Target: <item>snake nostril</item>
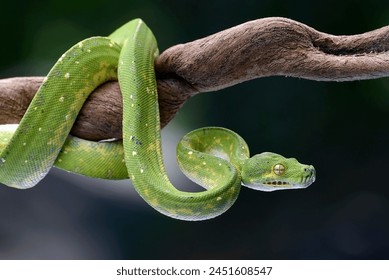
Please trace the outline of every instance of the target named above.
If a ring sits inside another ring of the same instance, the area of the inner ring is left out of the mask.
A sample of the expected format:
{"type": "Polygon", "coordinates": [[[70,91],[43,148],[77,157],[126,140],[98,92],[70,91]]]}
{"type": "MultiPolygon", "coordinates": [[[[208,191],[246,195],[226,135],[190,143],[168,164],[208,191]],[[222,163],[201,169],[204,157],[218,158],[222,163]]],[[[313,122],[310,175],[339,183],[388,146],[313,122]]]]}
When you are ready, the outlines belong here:
{"type": "Polygon", "coordinates": [[[309,166],[304,168],[304,172],[308,174],[310,176],[315,175],[315,170],[313,166],[309,166]]]}

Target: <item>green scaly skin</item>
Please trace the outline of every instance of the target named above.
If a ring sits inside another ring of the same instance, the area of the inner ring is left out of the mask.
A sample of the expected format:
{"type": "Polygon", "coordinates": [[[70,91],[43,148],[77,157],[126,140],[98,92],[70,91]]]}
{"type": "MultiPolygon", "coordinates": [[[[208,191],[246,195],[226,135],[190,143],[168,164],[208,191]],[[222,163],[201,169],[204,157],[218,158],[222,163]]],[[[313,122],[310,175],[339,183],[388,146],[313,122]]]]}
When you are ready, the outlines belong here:
{"type": "Polygon", "coordinates": [[[34,186],[45,176],[53,165],[70,172],[98,178],[115,179],[130,178],[139,194],[154,208],[165,215],[181,220],[199,220],[210,219],[223,213],[230,208],[237,198],[242,184],[250,188],[267,191],[286,189],[305,188],[315,181],[315,171],[312,166],[301,164],[294,159],[287,159],[279,155],[266,152],[250,158],[247,144],[239,135],[225,128],[210,127],[192,131],[181,140],[177,147],[177,159],[182,170],[191,179],[205,188],[204,192],[186,192],[178,190],[171,184],[166,174],[162,158],[159,114],[156,82],[154,68],[154,59],[158,54],[157,43],[152,33],[139,18],[124,25],[108,37],[93,37],[82,41],[67,51],[54,66],[38,91],[19,125],[0,125],[0,182],[12,187],[24,189],[34,186]],[[96,87],[105,82],[118,78],[123,97],[123,141],[109,142],[92,142],[68,135],[78,113],[87,97],[96,87]]]}

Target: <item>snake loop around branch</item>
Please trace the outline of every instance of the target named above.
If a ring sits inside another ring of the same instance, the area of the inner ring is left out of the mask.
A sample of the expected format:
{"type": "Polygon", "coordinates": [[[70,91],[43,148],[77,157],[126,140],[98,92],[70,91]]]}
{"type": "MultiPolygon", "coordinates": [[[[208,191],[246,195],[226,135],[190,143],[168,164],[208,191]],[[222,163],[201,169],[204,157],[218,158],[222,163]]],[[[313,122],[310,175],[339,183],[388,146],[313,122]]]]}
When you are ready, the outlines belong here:
{"type": "Polygon", "coordinates": [[[177,157],[180,166],[186,175],[206,189],[201,192],[185,192],[177,189],[169,182],[162,159],[160,125],[157,89],[154,67],[154,61],[158,54],[157,44],[153,34],[143,21],[136,19],[124,25],[107,37],[92,37],[78,43],[61,56],[49,73],[34,98],[19,125],[0,125],[0,182],[12,187],[24,189],[34,186],[45,176],[53,165],[68,171],[97,178],[119,179],[130,178],[139,194],[155,209],[170,217],[186,220],[202,220],[212,218],[223,213],[232,206],[238,196],[241,184],[250,188],[266,191],[285,189],[305,188],[315,181],[315,169],[310,165],[300,164],[295,158],[287,159],[277,154],[266,152],[250,157],[247,144],[239,135],[225,128],[210,127],[198,129],[184,136],[177,148],[177,157]],[[78,113],[89,94],[103,82],[118,79],[123,98],[123,141],[109,142],[93,142],[70,136],[69,133],[78,113]]]}

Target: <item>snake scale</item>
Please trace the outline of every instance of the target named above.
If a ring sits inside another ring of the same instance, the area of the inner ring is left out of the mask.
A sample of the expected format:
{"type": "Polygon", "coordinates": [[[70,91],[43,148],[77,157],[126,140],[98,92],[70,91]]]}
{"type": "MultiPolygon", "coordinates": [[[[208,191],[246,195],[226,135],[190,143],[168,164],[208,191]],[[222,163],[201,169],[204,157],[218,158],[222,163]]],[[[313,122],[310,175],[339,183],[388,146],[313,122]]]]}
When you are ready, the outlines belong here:
{"type": "Polygon", "coordinates": [[[140,195],[145,201],[158,211],[173,218],[185,220],[203,220],[215,217],[223,213],[233,205],[239,193],[241,185],[254,189],[265,191],[304,188],[315,182],[315,169],[310,165],[301,164],[295,159],[268,152],[261,153],[250,158],[248,146],[240,136],[226,128],[208,127],[193,131],[184,136],[177,146],[177,159],[180,167],[190,179],[202,186],[206,190],[199,192],[187,192],[176,189],[167,177],[162,157],[159,113],[156,81],[154,69],[154,60],[158,55],[157,43],[151,31],[141,19],[135,19],[124,25],[107,37],[92,37],[79,42],[62,55],[50,71],[35,96],[19,125],[0,125],[0,182],[11,187],[22,189],[33,187],[45,176],[53,165],[67,171],[97,178],[116,179],[129,178],[140,195]],[[123,140],[95,142],[85,140],[69,135],[72,126],[85,100],[94,89],[104,82],[118,79],[123,98],[123,140]]]}

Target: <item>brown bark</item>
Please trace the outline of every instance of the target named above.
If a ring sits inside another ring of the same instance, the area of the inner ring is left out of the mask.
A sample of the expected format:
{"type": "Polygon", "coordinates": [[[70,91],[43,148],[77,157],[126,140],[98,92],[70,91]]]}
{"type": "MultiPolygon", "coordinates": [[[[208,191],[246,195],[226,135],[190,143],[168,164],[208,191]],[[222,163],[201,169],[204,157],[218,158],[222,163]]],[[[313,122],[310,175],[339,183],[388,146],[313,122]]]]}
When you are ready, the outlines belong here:
{"type": "MultiPolygon", "coordinates": [[[[389,76],[389,26],[358,35],[344,36],[336,36],[319,32],[310,27],[295,21],[283,18],[266,18],[248,22],[195,41],[174,46],[166,50],[157,58],[155,65],[158,87],[161,122],[162,128],[170,121],[188,98],[198,93],[217,90],[245,81],[256,78],[275,75],[283,75],[315,80],[334,81],[346,81],[384,77],[389,76]]],[[[122,108],[120,92],[117,82],[110,82],[99,87],[87,100],[73,128],[72,133],[82,138],[94,140],[109,138],[121,138],[121,124],[122,108]]],[[[0,123],[18,123],[32,98],[42,81],[43,77],[30,77],[28,78],[14,78],[0,80],[0,123]]]]}

